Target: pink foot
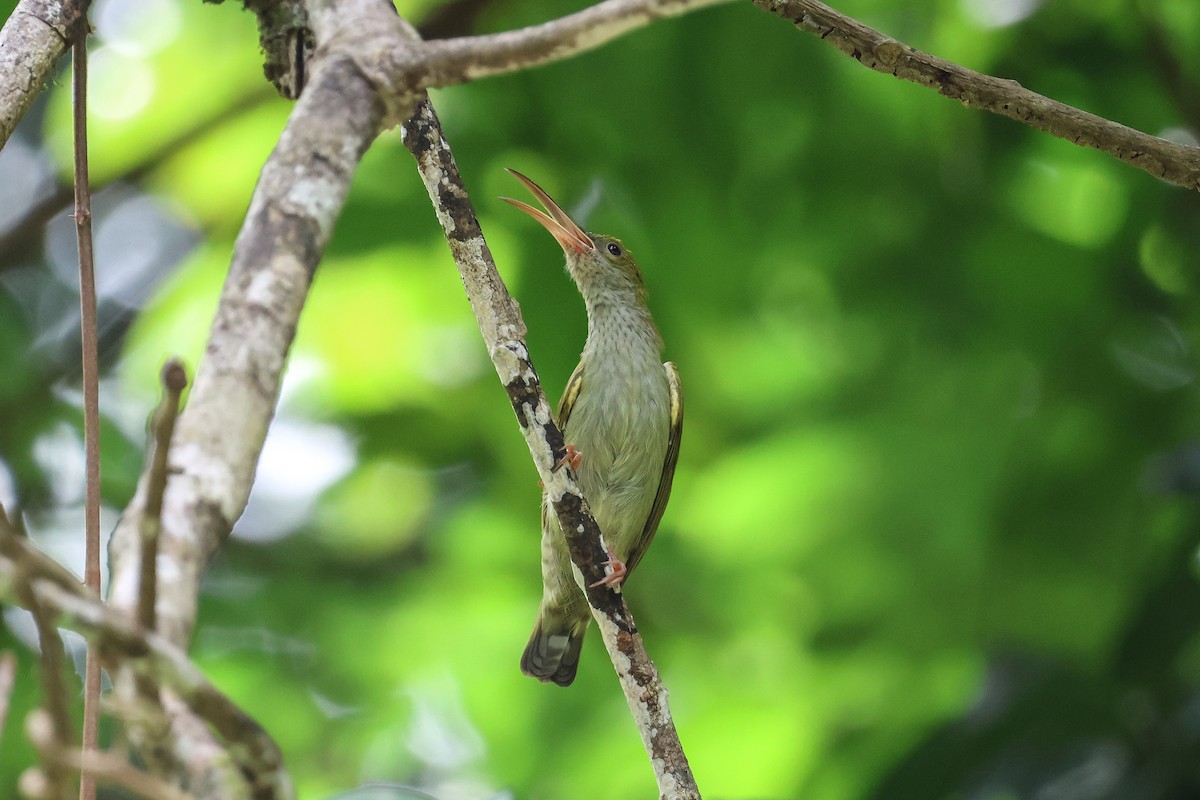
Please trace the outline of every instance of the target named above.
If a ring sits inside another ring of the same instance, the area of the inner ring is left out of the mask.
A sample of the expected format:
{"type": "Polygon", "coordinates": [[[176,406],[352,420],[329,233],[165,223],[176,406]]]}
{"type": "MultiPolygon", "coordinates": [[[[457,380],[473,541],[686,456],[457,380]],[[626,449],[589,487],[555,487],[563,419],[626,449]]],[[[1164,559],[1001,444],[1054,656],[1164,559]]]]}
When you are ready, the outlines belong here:
{"type": "Polygon", "coordinates": [[[565,446],[565,454],[561,460],[555,465],[555,469],[562,467],[564,465],[569,465],[573,471],[578,471],[582,460],[583,454],[575,448],[574,444],[568,443],[565,446]]]}
{"type": "Polygon", "coordinates": [[[611,551],[608,551],[609,558],[604,564],[606,577],[590,585],[590,588],[595,588],[600,586],[604,586],[619,591],[619,588],[627,576],[627,569],[624,563],[618,559],[611,551]]]}

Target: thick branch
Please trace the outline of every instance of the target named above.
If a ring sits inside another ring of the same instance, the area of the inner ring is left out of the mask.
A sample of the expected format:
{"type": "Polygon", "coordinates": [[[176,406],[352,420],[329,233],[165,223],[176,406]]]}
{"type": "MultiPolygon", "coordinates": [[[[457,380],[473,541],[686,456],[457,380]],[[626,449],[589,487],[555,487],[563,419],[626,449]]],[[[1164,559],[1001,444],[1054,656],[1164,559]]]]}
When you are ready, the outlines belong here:
{"type": "Polygon", "coordinates": [[[699,793],[668,709],[667,693],[647,652],[622,595],[590,585],[603,580],[606,553],[601,543],[600,531],[569,471],[555,468],[565,454],[563,436],[554,419],[525,344],[525,327],[517,303],[511,298],[495,266],[448,145],[428,99],[403,127],[404,140],[415,158],[443,229],[494,365],[510,399],[520,427],[552,505],[560,519],[580,587],[585,592],[650,759],[662,798],[699,798],[699,793]]]}
{"type": "Polygon", "coordinates": [[[869,68],[929,87],[968,106],[983,108],[1082,146],[1100,150],[1166,181],[1193,190],[1200,190],[1200,149],[1155,137],[1075,108],[1023,88],[1019,83],[982,74],[910,47],[832,9],[815,0],[754,0],[756,5],[794,23],[799,28],[813,33],[869,68]]]}
{"type": "MultiPolygon", "coordinates": [[[[203,360],[198,367],[186,409],[177,421],[169,454],[170,476],[162,496],[157,565],[160,577],[155,607],[157,632],[174,647],[185,648],[194,625],[200,576],[245,507],[266,432],[275,407],[285,360],[307,292],[358,162],[380,128],[383,112],[373,87],[340,48],[332,48],[313,63],[314,72],[258,182],[235,251],[203,360]]],[[[153,765],[158,773],[202,796],[214,795],[195,786],[219,786],[226,778],[219,750],[196,738],[197,730],[185,715],[173,714],[170,692],[163,696],[172,734],[131,719],[130,737],[144,755],[160,752],[153,765]],[[172,742],[176,753],[161,753],[163,741],[172,742]]],[[[110,599],[113,607],[133,616],[139,594],[141,528],[154,475],[147,471],[110,541],[110,599]]],[[[135,707],[139,696],[137,676],[122,668],[115,679],[117,701],[135,707]]],[[[363,19],[350,17],[343,24],[358,25],[363,19]]]]}
{"type": "Polygon", "coordinates": [[[87,3],[82,0],[21,0],[0,31],[0,149],[6,144],[19,122],[47,81],[54,64],[76,38],[82,24],[87,3]]]}
{"type": "MultiPolygon", "coordinates": [[[[203,360],[199,364],[187,407],[178,419],[170,453],[171,475],[162,499],[159,569],[173,578],[161,585],[158,603],[159,631],[178,647],[187,643],[193,625],[199,576],[244,508],[268,425],[273,414],[284,363],[313,274],[322,255],[359,159],[380,128],[380,107],[369,84],[348,59],[333,53],[317,61],[315,73],[260,177],[238,240],[203,360]]],[[[112,570],[111,600],[115,606],[132,610],[137,604],[138,531],[148,492],[148,473],[113,536],[109,551],[112,570]]]]}

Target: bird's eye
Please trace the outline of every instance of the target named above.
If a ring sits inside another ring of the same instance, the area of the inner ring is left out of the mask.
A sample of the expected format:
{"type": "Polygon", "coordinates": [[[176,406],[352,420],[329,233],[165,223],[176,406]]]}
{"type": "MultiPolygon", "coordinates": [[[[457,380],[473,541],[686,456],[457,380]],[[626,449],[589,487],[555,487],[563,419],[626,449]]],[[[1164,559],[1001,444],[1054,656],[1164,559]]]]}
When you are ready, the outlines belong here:
{"type": "Polygon", "coordinates": [[[607,246],[607,250],[612,256],[616,257],[620,257],[622,253],[620,246],[615,243],[609,243],[607,246]]]}

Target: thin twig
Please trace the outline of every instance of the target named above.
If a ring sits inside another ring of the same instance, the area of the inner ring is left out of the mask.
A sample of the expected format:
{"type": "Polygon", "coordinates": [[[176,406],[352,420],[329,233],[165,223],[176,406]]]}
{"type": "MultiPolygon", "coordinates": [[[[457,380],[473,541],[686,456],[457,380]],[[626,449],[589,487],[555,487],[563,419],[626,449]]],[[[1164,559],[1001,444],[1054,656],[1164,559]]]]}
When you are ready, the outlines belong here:
{"type": "MultiPolygon", "coordinates": [[[[85,585],[99,598],[101,588],[100,557],[100,469],[97,306],[95,280],[87,138],[87,26],[83,25],[73,44],[73,98],[75,217],[79,258],[86,479],[85,518],[85,585]]],[[[97,749],[101,674],[98,660],[90,647],[86,657],[82,746],[85,752],[97,749]]],[[[84,770],[81,781],[80,800],[95,800],[95,780],[84,770]]]]}
{"type": "Polygon", "coordinates": [[[179,409],[180,397],[187,383],[186,371],[179,359],[171,358],[164,366],[160,375],[164,393],[150,423],[152,441],[150,463],[147,469],[148,481],[145,513],[140,517],[141,533],[141,576],[137,612],[138,623],[146,630],[155,630],[155,609],[157,590],[156,562],[158,541],[161,530],[162,501],[168,478],[168,459],[170,443],[179,409]]]}
{"type": "Polygon", "coordinates": [[[1075,108],[1026,89],[1016,82],[979,73],[903,44],[815,0],[754,0],[755,5],[792,22],[796,27],[811,32],[869,68],[934,89],[944,96],[1012,119],[1084,147],[1098,149],[1156,177],[1191,190],[1200,190],[1200,148],[1171,142],[1075,108]]]}
{"type": "Polygon", "coordinates": [[[37,575],[48,579],[79,596],[88,596],[88,591],[79,581],[77,577],[59,563],[38,550],[25,534],[19,516],[10,519],[0,505],[0,556],[15,564],[30,563],[34,568],[37,575]]]}
{"type": "Polygon", "coordinates": [[[0,740],[2,740],[3,733],[15,680],[17,662],[15,654],[11,651],[5,651],[0,657],[0,740]]]}
{"type": "Polygon", "coordinates": [[[417,49],[413,84],[421,88],[450,86],[490,76],[523,70],[566,59],[603,45],[624,34],[660,19],[680,15],[706,7],[731,2],[731,0],[607,0],[580,11],[541,24],[513,31],[424,42],[417,49]]]}
{"type": "Polygon", "coordinates": [[[522,432],[551,503],[560,520],[580,587],[585,592],[654,770],[661,797],[671,800],[701,797],[669,711],[666,690],[646,650],[622,595],[596,585],[605,577],[603,565],[608,557],[602,544],[599,529],[569,471],[553,469],[565,453],[563,438],[549,407],[524,341],[525,325],[494,264],[452,154],[430,102],[426,99],[403,127],[404,142],[413,154],[443,228],[491,358],[508,394],[522,432]]]}
{"type": "Polygon", "coordinates": [[[148,800],[196,800],[193,796],[155,777],[136,769],[123,758],[107,751],[80,752],[71,747],[65,747],[54,739],[51,721],[44,712],[35,711],[27,720],[26,728],[29,739],[38,751],[44,763],[54,763],[60,767],[93,774],[99,782],[120,786],[148,800]]]}

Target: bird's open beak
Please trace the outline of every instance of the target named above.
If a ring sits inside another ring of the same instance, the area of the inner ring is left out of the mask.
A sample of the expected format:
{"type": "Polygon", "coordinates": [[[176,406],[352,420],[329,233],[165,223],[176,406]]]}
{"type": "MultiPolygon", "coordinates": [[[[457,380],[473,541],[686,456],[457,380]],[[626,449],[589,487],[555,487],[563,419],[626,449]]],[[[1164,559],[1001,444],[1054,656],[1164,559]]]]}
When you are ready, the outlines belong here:
{"type": "Polygon", "coordinates": [[[506,170],[522,182],[547,210],[548,214],[524,202],[506,197],[498,198],[509,203],[528,214],[540,223],[553,235],[565,252],[573,250],[578,253],[588,252],[594,248],[594,243],[587,233],[574,223],[555,201],[534,182],[520,173],[512,169],[506,170]]]}

